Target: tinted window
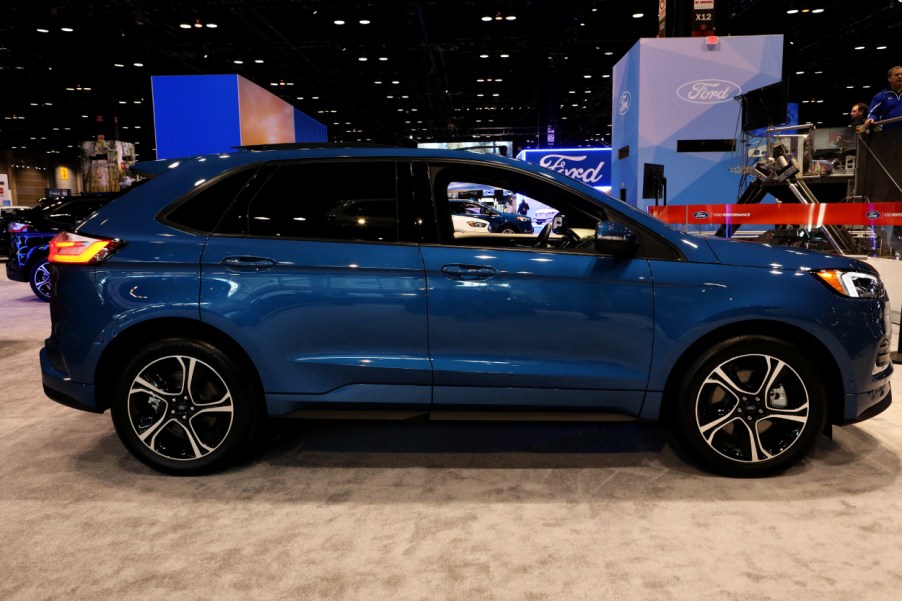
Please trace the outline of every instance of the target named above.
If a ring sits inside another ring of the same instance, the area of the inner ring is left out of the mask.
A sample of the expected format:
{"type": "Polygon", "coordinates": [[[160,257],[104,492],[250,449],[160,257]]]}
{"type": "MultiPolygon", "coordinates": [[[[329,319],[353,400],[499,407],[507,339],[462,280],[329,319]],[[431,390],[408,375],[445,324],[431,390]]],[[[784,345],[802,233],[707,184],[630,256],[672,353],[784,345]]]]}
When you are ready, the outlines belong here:
{"type": "Polygon", "coordinates": [[[246,169],[240,172],[229,175],[200,190],[185,201],[179,204],[165,216],[164,221],[193,230],[206,233],[212,232],[229,205],[249,181],[255,172],[255,169],[246,169]]]}
{"type": "Polygon", "coordinates": [[[287,164],[279,166],[264,184],[250,203],[246,215],[246,232],[255,236],[397,242],[398,238],[395,162],[336,161],[328,163],[287,164]]]}

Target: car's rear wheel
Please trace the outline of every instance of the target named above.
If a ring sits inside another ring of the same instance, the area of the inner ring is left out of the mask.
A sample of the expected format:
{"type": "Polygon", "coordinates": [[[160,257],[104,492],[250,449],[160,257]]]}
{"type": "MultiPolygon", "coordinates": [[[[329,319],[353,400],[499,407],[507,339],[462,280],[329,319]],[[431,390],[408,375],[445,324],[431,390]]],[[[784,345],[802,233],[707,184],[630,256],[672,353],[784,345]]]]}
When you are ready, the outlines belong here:
{"type": "Polygon", "coordinates": [[[49,302],[51,290],[50,277],[50,262],[45,258],[37,260],[30,270],[29,275],[29,282],[32,290],[36,297],[45,302],[49,302]]]}
{"type": "Polygon", "coordinates": [[[188,339],[173,338],[155,342],[139,351],[121,373],[111,405],[112,418],[116,431],[126,448],[140,461],[158,471],[178,475],[190,475],[213,472],[227,467],[244,451],[259,426],[259,401],[253,387],[224,353],[207,343],[188,339]]]}
{"type": "Polygon", "coordinates": [[[826,393],[809,356],[780,339],[764,336],[743,336],[727,340],[711,348],[695,361],[681,382],[676,402],[675,425],[679,438],[700,462],[715,472],[731,476],[764,476],[783,471],[809,454],[824,426],[826,417],[826,393]]]}

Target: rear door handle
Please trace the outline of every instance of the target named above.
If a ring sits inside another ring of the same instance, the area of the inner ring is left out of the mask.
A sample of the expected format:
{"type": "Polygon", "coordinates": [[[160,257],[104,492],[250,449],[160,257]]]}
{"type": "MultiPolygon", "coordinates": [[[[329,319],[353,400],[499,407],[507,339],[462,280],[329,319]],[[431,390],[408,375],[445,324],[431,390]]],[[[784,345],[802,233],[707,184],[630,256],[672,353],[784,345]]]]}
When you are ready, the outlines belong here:
{"type": "Polygon", "coordinates": [[[249,256],[231,256],[222,259],[221,264],[230,269],[244,271],[261,271],[270,269],[276,265],[276,261],[272,259],[268,258],[249,256]]]}
{"type": "Polygon", "coordinates": [[[484,280],[492,278],[497,272],[494,268],[487,266],[481,266],[457,264],[450,264],[442,267],[441,270],[445,275],[452,279],[469,281],[474,280],[484,280]]]}

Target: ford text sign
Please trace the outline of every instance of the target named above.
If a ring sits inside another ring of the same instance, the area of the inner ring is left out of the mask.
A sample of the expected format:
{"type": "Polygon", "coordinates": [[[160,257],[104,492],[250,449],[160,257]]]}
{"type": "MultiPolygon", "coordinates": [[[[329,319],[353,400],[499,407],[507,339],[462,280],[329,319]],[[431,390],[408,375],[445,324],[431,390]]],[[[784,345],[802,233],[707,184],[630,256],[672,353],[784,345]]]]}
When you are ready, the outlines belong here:
{"type": "Polygon", "coordinates": [[[741,89],[738,84],[728,81],[716,79],[705,79],[703,80],[697,80],[686,83],[678,87],[676,93],[684,101],[701,104],[711,104],[729,101],[735,96],[741,93],[741,89]]]}
{"type": "Polygon", "coordinates": [[[578,180],[590,186],[598,188],[611,186],[611,148],[580,148],[578,149],[531,149],[522,151],[517,158],[545,167],[554,171],[578,180]]]}

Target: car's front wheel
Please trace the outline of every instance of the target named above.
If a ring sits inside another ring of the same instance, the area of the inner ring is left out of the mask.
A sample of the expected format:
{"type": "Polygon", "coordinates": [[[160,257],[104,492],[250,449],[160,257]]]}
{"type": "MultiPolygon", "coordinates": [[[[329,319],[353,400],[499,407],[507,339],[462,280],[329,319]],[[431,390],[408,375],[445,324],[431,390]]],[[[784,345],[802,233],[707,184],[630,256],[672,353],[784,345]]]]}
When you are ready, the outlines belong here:
{"type": "Polygon", "coordinates": [[[713,346],[694,362],[683,379],[678,392],[675,420],[678,437],[699,461],[713,471],[730,476],[766,476],[784,470],[808,455],[824,427],[826,416],[826,392],[810,357],[780,339],[764,336],[743,336],[730,339],[713,346]]]}
{"type": "Polygon", "coordinates": [[[50,270],[51,266],[47,258],[37,260],[30,270],[29,275],[29,282],[32,290],[36,297],[45,302],[49,302],[51,289],[50,278],[50,270]]]}
{"type": "Polygon", "coordinates": [[[204,342],[186,339],[174,338],[155,342],[140,350],[123,371],[118,381],[111,405],[113,423],[122,442],[137,459],[155,470],[176,475],[190,475],[213,472],[227,467],[245,450],[259,426],[259,401],[253,387],[223,352],[204,342]]]}
{"type": "Polygon", "coordinates": [[[504,234],[515,234],[519,232],[519,231],[516,227],[509,225],[504,225],[499,229],[499,233],[504,234]]]}

